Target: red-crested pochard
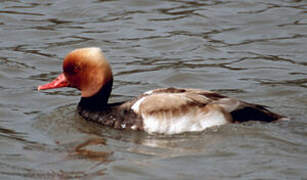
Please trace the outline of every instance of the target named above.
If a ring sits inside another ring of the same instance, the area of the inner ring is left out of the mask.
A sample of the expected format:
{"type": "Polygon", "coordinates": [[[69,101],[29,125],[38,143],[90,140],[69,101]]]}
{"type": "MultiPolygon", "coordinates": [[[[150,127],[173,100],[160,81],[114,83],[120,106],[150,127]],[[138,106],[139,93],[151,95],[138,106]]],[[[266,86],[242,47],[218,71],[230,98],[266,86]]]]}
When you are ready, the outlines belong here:
{"type": "Polygon", "coordinates": [[[44,85],[38,86],[38,90],[66,87],[71,87],[79,89],[82,97],[78,105],[78,111],[81,116],[87,120],[92,121],[119,129],[124,129],[143,130],[149,133],[154,133],[173,134],[186,132],[201,131],[210,127],[231,123],[243,122],[251,120],[269,122],[275,121],[284,118],[284,116],[271,112],[261,105],[249,103],[215,93],[215,92],[198,89],[166,88],[151,90],[129,101],[121,103],[108,104],[108,99],[111,93],[113,80],[112,71],[100,48],[91,47],[85,48],[77,49],[69,53],[65,58],[63,64],[63,72],[53,81],[44,85]]]}

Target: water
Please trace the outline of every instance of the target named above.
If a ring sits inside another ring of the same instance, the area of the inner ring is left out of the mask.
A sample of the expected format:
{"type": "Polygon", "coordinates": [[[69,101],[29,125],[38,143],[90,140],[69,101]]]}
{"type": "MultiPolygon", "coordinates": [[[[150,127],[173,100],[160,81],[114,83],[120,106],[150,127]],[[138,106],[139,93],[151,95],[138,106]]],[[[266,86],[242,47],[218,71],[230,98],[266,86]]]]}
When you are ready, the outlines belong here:
{"type": "Polygon", "coordinates": [[[110,0],[83,1],[79,0],[55,1],[16,0],[0,2],[0,179],[174,179],[307,179],[307,125],[306,121],[307,105],[307,9],[307,2],[298,0],[252,1],[192,1],[186,0],[142,1],[124,0],[120,1],[110,0]],[[112,66],[115,79],[112,97],[110,101],[114,102],[128,99],[150,89],[164,87],[187,87],[214,90],[226,95],[236,97],[250,102],[268,105],[274,111],[290,117],[291,121],[266,124],[251,122],[243,124],[233,124],[207,130],[200,133],[190,133],[172,136],[151,136],[141,132],[115,130],[84,121],[76,113],[76,105],[79,100],[79,91],[71,89],[60,89],[51,91],[37,92],[35,87],[53,79],[61,72],[61,65],[63,57],[74,48],[97,46],[103,49],[112,66]]]}

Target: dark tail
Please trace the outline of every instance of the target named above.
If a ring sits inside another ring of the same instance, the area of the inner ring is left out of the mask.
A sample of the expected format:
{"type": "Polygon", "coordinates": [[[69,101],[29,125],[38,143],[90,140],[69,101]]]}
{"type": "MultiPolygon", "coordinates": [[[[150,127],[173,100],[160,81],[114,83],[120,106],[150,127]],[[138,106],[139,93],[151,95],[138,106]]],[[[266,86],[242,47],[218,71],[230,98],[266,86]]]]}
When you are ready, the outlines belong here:
{"type": "Polygon", "coordinates": [[[271,122],[283,119],[287,119],[286,117],[270,111],[264,106],[255,104],[250,104],[246,103],[246,106],[243,107],[235,110],[231,112],[232,118],[233,118],[233,122],[239,122],[252,121],[256,121],[271,122]]]}

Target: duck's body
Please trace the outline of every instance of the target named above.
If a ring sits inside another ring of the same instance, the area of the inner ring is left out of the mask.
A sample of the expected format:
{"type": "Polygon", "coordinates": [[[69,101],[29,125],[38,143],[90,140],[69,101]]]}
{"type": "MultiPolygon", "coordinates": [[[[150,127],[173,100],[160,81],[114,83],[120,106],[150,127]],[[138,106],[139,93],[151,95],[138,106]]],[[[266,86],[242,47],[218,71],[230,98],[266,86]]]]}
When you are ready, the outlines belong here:
{"type": "Polygon", "coordinates": [[[110,104],[96,104],[95,108],[87,106],[83,103],[84,98],[82,98],[78,106],[78,110],[80,115],[87,120],[92,121],[119,129],[124,129],[143,130],[149,133],[175,134],[185,132],[202,131],[207,128],[224,124],[254,120],[269,122],[277,120],[282,117],[269,111],[262,106],[243,102],[236,99],[226,97],[213,92],[196,89],[185,89],[167,88],[165,89],[158,89],[147,92],[127,102],[110,104]]]}
{"type": "Polygon", "coordinates": [[[78,111],[81,116],[87,120],[92,121],[119,129],[143,130],[149,133],[175,134],[185,132],[202,131],[207,128],[224,124],[238,122],[243,122],[251,120],[270,122],[284,118],[281,115],[271,112],[261,105],[247,103],[239,100],[221,95],[214,92],[197,89],[184,89],[168,88],[149,91],[129,101],[121,103],[108,104],[108,99],[111,92],[113,79],[111,69],[102,54],[99,48],[86,48],[73,51],[66,57],[63,64],[64,74],[60,75],[56,80],[48,84],[39,87],[38,89],[48,89],[68,86],[79,88],[82,92],[82,97],[78,106],[78,111]]]}

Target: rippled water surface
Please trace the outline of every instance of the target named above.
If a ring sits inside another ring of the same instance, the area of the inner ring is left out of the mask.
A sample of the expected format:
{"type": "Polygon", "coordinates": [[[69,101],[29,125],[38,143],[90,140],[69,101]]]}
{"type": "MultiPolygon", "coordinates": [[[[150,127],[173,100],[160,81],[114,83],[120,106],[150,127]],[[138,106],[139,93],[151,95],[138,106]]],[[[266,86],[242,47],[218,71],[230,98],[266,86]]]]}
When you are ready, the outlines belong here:
{"type": "Polygon", "coordinates": [[[251,1],[211,0],[213,1],[163,0],[159,1],[109,0],[84,1],[80,0],[52,1],[19,0],[9,1],[1,0],[0,5],[0,179],[156,179],[307,179],[307,173],[307,2],[298,0],[251,1]],[[119,131],[87,122],[80,118],[75,111],[79,98],[79,91],[72,89],[65,89],[37,92],[36,87],[53,79],[61,72],[62,59],[70,51],[77,47],[99,46],[103,49],[112,66],[115,79],[112,96],[110,101],[114,102],[128,99],[150,89],[164,87],[187,87],[214,90],[226,95],[235,97],[251,102],[271,106],[272,110],[290,117],[291,121],[266,124],[252,122],[244,124],[233,124],[207,130],[201,133],[185,134],[170,136],[150,136],[143,132],[119,131]]]}

